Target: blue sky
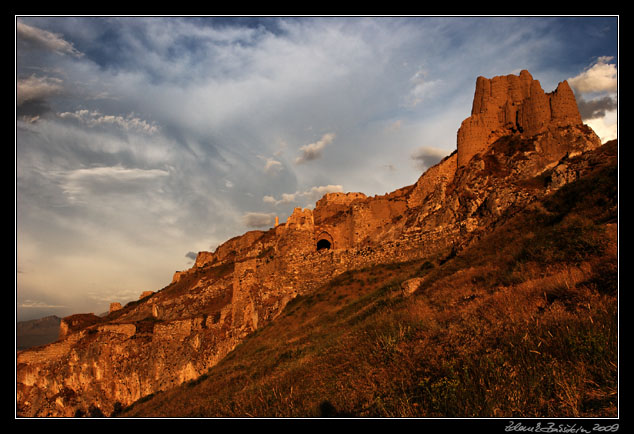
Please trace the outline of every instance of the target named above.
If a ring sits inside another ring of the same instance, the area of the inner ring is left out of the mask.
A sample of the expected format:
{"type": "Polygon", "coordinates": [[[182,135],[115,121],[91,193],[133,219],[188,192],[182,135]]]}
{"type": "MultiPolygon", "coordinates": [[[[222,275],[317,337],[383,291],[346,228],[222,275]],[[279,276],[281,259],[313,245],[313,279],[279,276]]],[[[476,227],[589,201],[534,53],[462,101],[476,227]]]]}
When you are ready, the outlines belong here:
{"type": "Polygon", "coordinates": [[[15,63],[16,67],[16,303],[18,319],[107,310],[110,302],[135,300],[142,291],[160,289],[170,283],[173,272],[189,268],[197,251],[212,250],[224,241],[249,230],[270,228],[276,215],[283,222],[295,207],[311,207],[327,191],[359,191],[368,195],[383,194],[415,182],[424,170],[455,149],[457,129],[470,112],[476,76],[494,77],[528,69],[548,93],[565,79],[573,86],[585,121],[605,140],[616,137],[618,49],[618,17],[45,17],[16,17],[15,63]]]}

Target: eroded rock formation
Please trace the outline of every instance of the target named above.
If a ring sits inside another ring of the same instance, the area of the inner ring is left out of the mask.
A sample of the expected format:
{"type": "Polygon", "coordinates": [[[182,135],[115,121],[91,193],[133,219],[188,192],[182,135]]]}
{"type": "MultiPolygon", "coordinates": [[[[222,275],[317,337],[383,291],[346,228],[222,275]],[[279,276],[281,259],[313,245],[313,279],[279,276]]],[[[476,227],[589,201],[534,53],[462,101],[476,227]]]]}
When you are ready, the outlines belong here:
{"type": "MultiPolygon", "coordinates": [[[[213,252],[200,252],[192,268],[175,273],[172,282],[160,291],[143,293],[140,299],[113,310],[103,318],[88,314],[64,318],[57,343],[17,353],[17,407],[19,416],[73,416],[96,408],[106,415],[147,395],[194,379],[207,371],[253,331],[277,317],[289,301],[345,271],[374,264],[395,262],[450,254],[502,216],[508,209],[525,206],[535,199],[574,180],[583,169],[582,155],[600,146],[600,140],[588,126],[582,125],[571,90],[564,81],[553,93],[546,94],[527,71],[517,76],[477,78],[472,114],[460,127],[456,151],[425,172],[415,184],[382,196],[368,197],[361,193],[331,193],[319,200],[313,210],[296,208],[288,220],[266,231],[251,231],[224,243],[213,252]]],[[[416,282],[410,282],[402,289],[407,295],[416,290],[416,282]]]]}

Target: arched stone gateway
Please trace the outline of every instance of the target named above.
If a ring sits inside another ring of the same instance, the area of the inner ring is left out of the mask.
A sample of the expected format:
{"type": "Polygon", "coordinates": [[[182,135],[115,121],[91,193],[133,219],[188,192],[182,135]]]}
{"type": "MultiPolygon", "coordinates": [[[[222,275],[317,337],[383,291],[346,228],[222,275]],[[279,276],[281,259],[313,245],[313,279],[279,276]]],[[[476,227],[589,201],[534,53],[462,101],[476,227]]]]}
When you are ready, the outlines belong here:
{"type": "Polygon", "coordinates": [[[327,250],[334,248],[334,244],[332,236],[326,232],[322,232],[315,238],[318,240],[316,244],[316,251],[327,250]]]}
{"type": "Polygon", "coordinates": [[[320,239],[317,243],[317,250],[330,249],[331,247],[331,242],[326,239],[320,239]]]}

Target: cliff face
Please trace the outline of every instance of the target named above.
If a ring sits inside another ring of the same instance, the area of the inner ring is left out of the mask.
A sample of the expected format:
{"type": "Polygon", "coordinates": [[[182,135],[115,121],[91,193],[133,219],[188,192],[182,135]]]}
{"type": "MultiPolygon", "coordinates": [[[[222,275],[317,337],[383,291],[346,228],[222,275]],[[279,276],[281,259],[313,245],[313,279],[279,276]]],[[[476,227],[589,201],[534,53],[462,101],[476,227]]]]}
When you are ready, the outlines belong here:
{"type": "Polygon", "coordinates": [[[103,318],[83,314],[64,319],[59,341],[47,346],[17,353],[17,404],[19,416],[70,416],[98,411],[106,415],[145,396],[195,378],[206,372],[250,333],[277,317],[289,301],[348,270],[378,264],[451,254],[496,222],[504,213],[519,208],[573,180],[582,172],[583,159],[571,164],[571,158],[601,146],[595,133],[581,122],[571,90],[564,81],[552,94],[546,94],[525,70],[519,75],[477,80],[472,115],[464,121],[458,133],[457,151],[424,173],[415,184],[382,196],[368,197],[361,193],[329,193],[317,202],[314,210],[296,208],[287,221],[267,231],[252,231],[228,241],[212,252],[200,252],[192,269],[176,272],[170,285],[154,293],[143,293],[141,299],[113,309],[103,318]]]}

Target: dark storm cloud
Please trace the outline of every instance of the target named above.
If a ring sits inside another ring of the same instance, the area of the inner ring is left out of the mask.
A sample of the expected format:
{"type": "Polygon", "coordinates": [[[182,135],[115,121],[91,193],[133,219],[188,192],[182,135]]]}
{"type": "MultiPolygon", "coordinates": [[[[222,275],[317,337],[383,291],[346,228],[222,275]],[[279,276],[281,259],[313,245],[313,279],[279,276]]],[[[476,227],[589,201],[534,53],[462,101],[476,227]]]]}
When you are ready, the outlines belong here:
{"type": "Polygon", "coordinates": [[[603,97],[591,100],[586,100],[582,98],[577,98],[577,102],[580,113],[583,120],[594,119],[604,117],[608,111],[612,111],[618,108],[617,100],[610,96],[603,97]]]}
{"type": "Polygon", "coordinates": [[[448,154],[447,150],[434,148],[430,147],[420,147],[411,154],[411,158],[414,162],[416,167],[420,170],[425,170],[430,167],[436,164],[444,157],[448,154]]]}
{"type": "Polygon", "coordinates": [[[63,84],[62,80],[51,77],[43,77],[32,75],[27,77],[18,79],[16,85],[16,114],[18,118],[29,120],[35,120],[41,116],[51,111],[49,100],[54,97],[63,93],[63,84]]]}
{"type": "Polygon", "coordinates": [[[22,119],[28,122],[32,122],[38,120],[42,116],[52,111],[48,103],[44,100],[31,100],[17,106],[16,109],[16,114],[17,118],[22,119]]]}

